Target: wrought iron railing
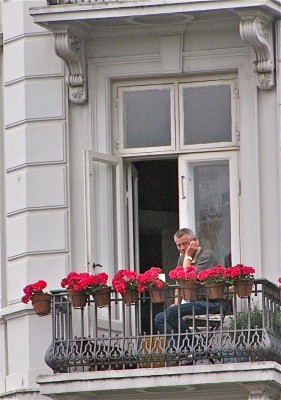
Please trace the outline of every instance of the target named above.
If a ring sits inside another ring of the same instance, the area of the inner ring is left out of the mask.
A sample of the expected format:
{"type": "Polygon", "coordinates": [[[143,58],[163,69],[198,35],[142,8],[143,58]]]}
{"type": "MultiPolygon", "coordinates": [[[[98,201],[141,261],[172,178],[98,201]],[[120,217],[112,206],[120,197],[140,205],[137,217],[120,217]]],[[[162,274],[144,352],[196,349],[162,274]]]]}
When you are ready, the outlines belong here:
{"type": "Polygon", "coordinates": [[[52,320],[52,342],[46,353],[45,362],[56,372],[92,371],[97,370],[157,367],[211,363],[230,363],[260,360],[269,360],[281,363],[281,325],[280,300],[278,287],[266,280],[255,280],[251,296],[241,299],[234,294],[228,293],[229,308],[226,316],[224,312],[225,300],[220,300],[220,313],[216,315],[208,314],[208,308],[205,316],[197,316],[194,312],[188,318],[189,328],[185,333],[168,335],[157,332],[154,322],[155,313],[165,311],[174,300],[176,285],[169,286],[169,298],[164,304],[153,304],[148,295],[140,295],[137,304],[127,306],[116,292],[112,291],[110,307],[99,309],[91,298],[84,309],[73,309],[66,291],[53,291],[52,320]]]}

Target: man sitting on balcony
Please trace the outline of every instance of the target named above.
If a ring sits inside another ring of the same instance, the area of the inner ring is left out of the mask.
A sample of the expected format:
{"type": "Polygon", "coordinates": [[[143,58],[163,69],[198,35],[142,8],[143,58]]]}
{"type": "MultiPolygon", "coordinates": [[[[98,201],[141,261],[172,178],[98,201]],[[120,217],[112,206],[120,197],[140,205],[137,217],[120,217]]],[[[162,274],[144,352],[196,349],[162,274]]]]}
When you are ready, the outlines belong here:
{"type": "MultiPolygon", "coordinates": [[[[158,313],[155,317],[155,323],[158,330],[161,334],[167,333],[169,340],[174,332],[175,335],[174,339],[177,344],[177,334],[180,333],[184,334],[188,332],[189,328],[187,322],[182,318],[187,315],[192,315],[193,312],[198,315],[199,314],[207,314],[207,307],[210,314],[220,313],[221,307],[219,301],[206,300],[206,295],[203,295],[201,300],[191,301],[183,301],[178,306],[179,298],[176,294],[174,304],[169,307],[166,312],[166,322],[165,319],[165,312],[158,313]],[[180,320],[178,317],[178,311],[180,314],[180,320]]],[[[180,254],[177,265],[181,265],[184,267],[194,265],[197,273],[202,270],[211,268],[219,263],[214,253],[209,249],[204,250],[199,246],[199,242],[194,232],[186,227],[177,231],[174,236],[174,240],[180,254]]],[[[183,334],[182,341],[184,338],[183,334]]]]}

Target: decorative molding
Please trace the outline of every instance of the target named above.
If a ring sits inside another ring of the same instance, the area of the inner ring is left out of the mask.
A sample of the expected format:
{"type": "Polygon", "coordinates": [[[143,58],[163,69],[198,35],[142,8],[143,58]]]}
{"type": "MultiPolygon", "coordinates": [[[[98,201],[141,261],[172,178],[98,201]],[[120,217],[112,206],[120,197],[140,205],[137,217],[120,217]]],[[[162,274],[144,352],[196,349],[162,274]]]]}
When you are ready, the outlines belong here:
{"type": "Polygon", "coordinates": [[[162,69],[163,73],[178,73],[182,72],[182,66],[183,46],[183,42],[182,35],[175,35],[171,36],[160,36],[159,38],[160,48],[160,52],[162,64],[162,69]]]}
{"type": "Polygon", "coordinates": [[[255,383],[246,383],[242,385],[247,389],[249,393],[248,400],[276,400],[280,398],[280,393],[279,388],[273,385],[267,384],[261,384],[257,382],[255,383]]]}
{"type": "Polygon", "coordinates": [[[258,391],[259,390],[255,391],[251,391],[249,395],[248,400],[273,400],[273,399],[267,392],[260,390],[262,391],[258,391]]]}
{"type": "Polygon", "coordinates": [[[80,39],[69,31],[65,32],[55,33],[55,50],[56,54],[66,62],[68,69],[66,77],[66,83],[69,88],[69,100],[73,102],[73,103],[82,104],[87,101],[87,90],[86,67],[86,61],[84,41],[80,39]]]}
{"type": "Polygon", "coordinates": [[[266,90],[271,89],[275,86],[274,71],[274,60],[273,37],[273,26],[271,19],[263,14],[240,12],[239,14],[241,18],[240,23],[240,33],[241,39],[251,45],[254,49],[256,56],[256,60],[254,63],[254,71],[257,75],[257,86],[261,89],[266,90]]]}

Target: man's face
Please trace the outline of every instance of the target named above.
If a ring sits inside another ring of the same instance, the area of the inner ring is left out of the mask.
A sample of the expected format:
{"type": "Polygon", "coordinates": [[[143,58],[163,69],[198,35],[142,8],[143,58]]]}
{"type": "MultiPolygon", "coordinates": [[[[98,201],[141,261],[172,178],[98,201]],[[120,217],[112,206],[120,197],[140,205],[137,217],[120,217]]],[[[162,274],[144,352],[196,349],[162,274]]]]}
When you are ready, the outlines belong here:
{"type": "Polygon", "coordinates": [[[178,237],[174,237],[174,240],[178,250],[180,253],[181,254],[185,254],[185,252],[189,245],[192,240],[196,241],[195,240],[197,239],[189,239],[188,235],[185,234],[179,238],[178,237]]]}

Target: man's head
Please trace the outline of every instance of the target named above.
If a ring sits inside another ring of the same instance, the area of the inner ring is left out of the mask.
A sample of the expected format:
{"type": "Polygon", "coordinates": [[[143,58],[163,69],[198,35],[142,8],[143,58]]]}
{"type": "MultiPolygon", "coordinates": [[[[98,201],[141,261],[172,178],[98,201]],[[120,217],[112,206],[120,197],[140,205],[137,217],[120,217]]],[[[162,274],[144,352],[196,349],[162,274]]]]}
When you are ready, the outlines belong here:
{"type": "Polygon", "coordinates": [[[191,241],[196,240],[197,240],[195,233],[191,230],[187,228],[183,228],[179,230],[174,234],[174,240],[178,250],[181,254],[185,254],[185,252],[189,245],[191,241]]]}

